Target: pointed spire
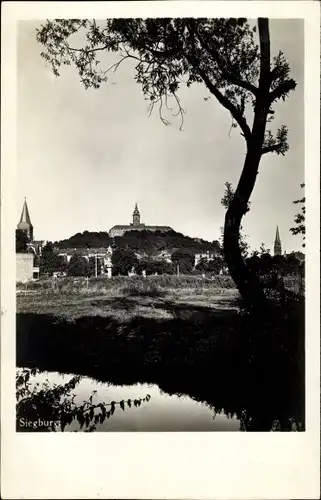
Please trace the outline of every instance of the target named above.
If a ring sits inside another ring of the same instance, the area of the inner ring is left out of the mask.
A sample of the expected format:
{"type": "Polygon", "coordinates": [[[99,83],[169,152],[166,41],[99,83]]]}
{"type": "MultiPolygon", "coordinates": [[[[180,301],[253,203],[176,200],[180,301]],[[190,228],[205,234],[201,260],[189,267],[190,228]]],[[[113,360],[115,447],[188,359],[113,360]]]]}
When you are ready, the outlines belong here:
{"type": "Polygon", "coordinates": [[[135,226],[139,226],[140,224],[140,213],[138,209],[137,202],[135,204],[135,208],[133,214],[133,225],[135,226]]]}
{"type": "Polygon", "coordinates": [[[138,214],[137,213],[139,214],[139,210],[138,207],[137,202],[135,204],[134,213],[138,214]]]}
{"type": "Polygon", "coordinates": [[[281,239],[280,238],[278,226],[277,226],[275,239],[274,244],[274,255],[281,255],[282,253],[281,239]]]}
{"type": "Polygon", "coordinates": [[[21,223],[25,223],[30,225],[31,227],[31,221],[27,204],[26,198],[25,198],[21,215],[20,222],[21,223]]]}
{"type": "Polygon", "coordinates": [[[17,224],[17,229],[24,231],[27,235],[30,241],[33,241],[33,226],[32,226],[28,208],[26,198],[25,198],[22,210],[20,221],[18,225],[17,224]]]}

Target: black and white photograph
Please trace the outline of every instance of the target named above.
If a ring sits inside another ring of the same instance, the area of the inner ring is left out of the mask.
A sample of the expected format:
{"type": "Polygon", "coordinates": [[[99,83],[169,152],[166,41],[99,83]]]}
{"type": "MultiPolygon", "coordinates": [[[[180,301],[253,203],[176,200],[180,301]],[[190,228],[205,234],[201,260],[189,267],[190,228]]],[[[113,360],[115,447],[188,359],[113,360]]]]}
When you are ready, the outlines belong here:
{"type": "Polygon", "coordinates": [[[150,431],[305,432],[305,178],[304,155],[304,23],[302,19],[219,18],[166,18],[46,19],[19,22],[17,36],[17,167],[16,228],[16,432],[103,432],[150,431]]]}
{"type": "Polygon", "coordinates": [[[320,366],[320,223],[320,12],[312,1],[303,2],[183,2],[16,2],[6,2],[2,27],[1,288],[1,451],[3,456],[1,497],[5,498],[131,498],[242,499],[319,498],[320,366]]]}

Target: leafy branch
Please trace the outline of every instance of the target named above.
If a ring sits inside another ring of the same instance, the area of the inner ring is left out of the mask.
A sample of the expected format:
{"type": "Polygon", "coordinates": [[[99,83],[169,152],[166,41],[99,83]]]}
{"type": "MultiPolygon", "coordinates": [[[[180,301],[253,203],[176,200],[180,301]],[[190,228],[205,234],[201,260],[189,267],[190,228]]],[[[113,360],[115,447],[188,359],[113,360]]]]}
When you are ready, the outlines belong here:
{"type": "Polygon", "coordinates": [[[274,152],[279,155],[280,154],[284,156],[287,151],[288,151],[289,147],[287,141],[288,132],[288,128],[284,125],[277,130],[276,136],[273,136],[271,130],[267,130],[264,140],[263,144],[262,155],[270,152],[274,152]]]}
{"type": "MultiPolygon", "coordinates": [[[[255,41],[256,27],[250,28],[246,19],[163,18],[165,19],[129,19],[125,22],[121,19],[108,19],[98,23],[94,20],[72,20],[58,19],[46,22],[37,32],[37,41],[46,48],[40,55],[52,66],[53,73],[59,77],[61,66],[74,64],[79,74],[80,79],[85,88],[98,88],[105,82],[110,71],[115,72],[123,61],[130,59],[138,61],[135,67],[135,80],[141,84],[144,95],[150,101],[149,116],[157,103],[160,118],[163,124],[169,125],[169,121],[164,115],[165,110],[170,111],[173,116],[181,116],[180,130],[182,130],[185,112],[181,105],[177,92],[185,74],[188,78],[184,82],[188,87],[195,82],[204,82],[210,92],[231,114],[248,143],[251,138],[251,131],[244,114],[247,103],[252,103],[254,108],[259,97],[260,59],[259,49],[255,41]],[[119,60],[107,69],[103,69],[97,57],[100,52],[119,52],[119,60]],[[77,32],[84,33],[86,41],[81,48],[73,46],[72,41],[77,32]],[[177,109],[174,113],[167,103],[169,96],[173,97],[177,109]]],[[[267,84],[270,88],[269,99],[271,105],[280,98],[284,99],[296,84],[289,76],[289,65],[281,51],[274,59],[267,84]]],[[[270,152],[284,154],[286,150],[286,137],[282,131],[282,138],[266,145],[262,154],[270,152]]]]}
{"type": "MultiPolygon", "coordinates": [[[[299,199],[292,202],[295,204],[301,204],[301,212],[297,213],[294,219],[294,223],[297,225],[291,228],[290,229],[290,233],[291,231],[293,235],[302,234],[303,236],[303,242],[302,246],[305,247],[305,235],[306,231],[305,226],[305,219],[306,209],[305,205],[306,199],[307,198],[303,197],[299,199]]],[[[302,188],[306,187],[304,183],[303,182],[300,186],[302,188]]]]}
{"type": "Polygon", "coordinates": [[[140,407],[142,403],[148,402],[151,397],[149,394],[142,398],[132,399],[117,401],[93,403],[93,398],[97,391],[93,391],[90,397],[80,405],[75,404],[74,400],[75,395],[71,393],[81,380],[80,376],[73,376],[70,381],[62,385],[55,384],[51,388],[48,380],[44,381],[41,388],[39,388],[39,383],[31,385],[30,378],[40,373],[38,369],[24,369],[16,373],[16,415],[17,421],[22,418],[34,421],[38,419],[50,421],[51,425],[45,430],[52,431],[56,430],[54,422],[58,422],[62,431],[75,420],[78,422],[81,430],[85,425],[86,431],[91,432],[95,431],[98,424],[102,424],[105,420],[110,418],[115,412],[118,407],[125,412],[125,408],[140,407]],[[32,390],[29,386],[33,385],[32,390]]]}

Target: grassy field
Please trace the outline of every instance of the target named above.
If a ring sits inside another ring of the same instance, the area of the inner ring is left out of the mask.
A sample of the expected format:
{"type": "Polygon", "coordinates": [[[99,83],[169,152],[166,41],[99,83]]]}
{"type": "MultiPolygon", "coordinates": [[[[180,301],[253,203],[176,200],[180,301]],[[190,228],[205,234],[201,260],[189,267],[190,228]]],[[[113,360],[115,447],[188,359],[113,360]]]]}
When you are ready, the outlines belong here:
{"type": "Polygon", "coordinates": [[[17,313],[49,314],[71,320],[86,316],[93,316],[110,317],[122,322],[128,321],[136,317],[155,319],[170,319],[178,317],[187,317],[198,313],[200,318],[220,310],[237,309],[238,293],[230,277],[217,277],[210,279],[197,276],[151,276],[146,278],[138,277],[116,277],[111,279],[101,278],[87,280],[67,278],[53,282],[52,280],[31,282],[28,286],[17,284],[17,313]]]}

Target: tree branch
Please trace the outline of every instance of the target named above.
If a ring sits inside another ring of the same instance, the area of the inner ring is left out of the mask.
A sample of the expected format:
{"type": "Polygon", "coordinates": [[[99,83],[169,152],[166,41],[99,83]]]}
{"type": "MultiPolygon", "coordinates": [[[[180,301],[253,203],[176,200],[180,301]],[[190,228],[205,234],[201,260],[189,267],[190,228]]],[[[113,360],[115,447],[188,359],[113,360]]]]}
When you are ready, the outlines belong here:
{"type": "Polygon", "coordinates": [[[147,45],[146,44],[147,51],[148,49],[151,53],[153,55],[156,57],[163,57],[165,58],[174,56],[178,54],[178,49],[174,49],[162,51],[157,50],[152,48],[147,45]]]}
{"type": "Polygon", "coordinates": [[[65,45],[68,49],[69,50],[76,52],[82,52],[89,53],[93,52],[102,51],[108,49],[108,45],[102,46],[103,47],[98,47],[91,49],[87,49],[85,48],[79,49],[68,46],[70,45],[65,44],[65,45]]]}
{"type": "Polygon", "coordinates": [[[103,71],[104,74],[106,74],[113,69],[114,74],[115,73],[120,65],[124,60],[129,58],[132,59],[138,60],[140,62],[144,62],[144,61],[137,57],[133,55],[126,51],[126,55],[121,55],[121,59],[117,62],[115,63],[106,70],[103,71]]]}
{"type": "Polygon", "coordinates": [[[258,90],[256,86],[240,78],[234,73],[226,69],[226,61],[221,61],[220,56],[218,51],[212,47],[209,46],[195,29],[195,27],[188,21],[187,26],[191,34],[197,37],[203,49],[205,49],[217,64],[221,72],[223,77],[228,81],[235,85],[243,88],[249,91],[256,96],[258,90]]]}
{"type": "Polygon", "coordinates": [[[262,148],[262,155],[271,152],[278,152],[283,145],[282,143],[278,143],[270,146],[267,146],[262,148]]]}
{"type": "Polygon", "coordinates": [[[284,95],[285,95],[292,90],[296,89],[296,82],[292,79],[291,79],[282,83],[272,91],[269,94],[269,96],[270,104],[284,95]]]}
{"type": "Polygon", "coordinates": [[[232,104],[228,98],[224,96],[212,82],[207,75],[203,69],[201,69],[199,64],[194,57],[189,54],[185,53],[186,58],[194,68],[196,68],[199,74],[203,80],[205,84],[211,93],[215,96],[222,106],[223,106],[230,112],[232,116],[239,125],[247,142],[251,140],[251,131],[244,117],[238,109],[232,104]]]}

